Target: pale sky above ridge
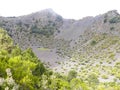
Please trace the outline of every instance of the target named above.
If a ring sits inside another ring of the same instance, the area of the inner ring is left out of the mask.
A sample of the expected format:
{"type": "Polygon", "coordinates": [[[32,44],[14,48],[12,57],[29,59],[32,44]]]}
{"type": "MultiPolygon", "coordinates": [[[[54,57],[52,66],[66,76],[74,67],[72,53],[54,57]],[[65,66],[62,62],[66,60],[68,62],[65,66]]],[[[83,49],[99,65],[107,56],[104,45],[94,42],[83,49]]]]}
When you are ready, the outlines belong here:
{"type": "Polygon", "coordinates": [[[51,8],[57,13],[61,15],[62,17],[72,19],[72,18],[75,19],[80,19],[87,16],[95,16],[106,12],[112,10],[118,10],[116,11],[120,12],[120,0],[0,0],[0,16],[18,16],[30,14],[30,13],[39,11],[44,9],[51,8]]]}

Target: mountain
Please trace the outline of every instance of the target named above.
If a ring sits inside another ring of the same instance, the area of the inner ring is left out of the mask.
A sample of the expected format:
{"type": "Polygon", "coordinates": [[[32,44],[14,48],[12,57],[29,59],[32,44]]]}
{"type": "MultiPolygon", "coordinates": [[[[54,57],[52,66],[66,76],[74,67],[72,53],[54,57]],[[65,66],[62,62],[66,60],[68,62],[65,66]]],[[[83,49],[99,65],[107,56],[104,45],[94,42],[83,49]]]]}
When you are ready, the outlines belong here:
{"type": "Polygon", "coordinates": [[[4,28],[8,33],[14,41],[14,45],[19,45],[23,50],[30,47],[37,56],[37,57],[41,59],[41,61],[45,63],[46,67],[48,67],[52,69],[56,72],[58,72],[66,74],[71,69],[75,70],[79,73],[77,77],[83,78],[85,81],[88,77],[88,76],[94,73],[98,78],[100,82],[114,82],[112,81],[120,82],[120,70],[118,69],[120,65],[120,58],[119,60],[120,52],[120,14],[115,10],[109,11],[106,13],[93,17],[86,17],[82,19],[78,20],[70,19],[65,19],[61,16],[57,14],[52,10],[51,9],[47,9],[42,11],[23,16],[17,17],[0,17],[0,27],[4,28]]]}

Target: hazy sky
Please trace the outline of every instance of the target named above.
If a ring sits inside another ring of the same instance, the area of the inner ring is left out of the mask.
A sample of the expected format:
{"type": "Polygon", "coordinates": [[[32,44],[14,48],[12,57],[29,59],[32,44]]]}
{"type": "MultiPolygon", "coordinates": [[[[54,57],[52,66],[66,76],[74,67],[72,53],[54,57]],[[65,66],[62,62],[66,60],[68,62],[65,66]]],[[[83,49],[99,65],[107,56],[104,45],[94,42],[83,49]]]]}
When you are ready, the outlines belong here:
{"type": "Polygon", "coordinates": [[[65,18],[70,18],[79,19],[86,16],[95,16],[106,12],[110,10],[114,10],[114,9],[118,10],[119,13],[120,11],[120,0],[0,0],[0,16],[17,16],[24,15],[34,12],[42,10],[47,8],[51,8],[57,13],[61,15],[65,18]]]}

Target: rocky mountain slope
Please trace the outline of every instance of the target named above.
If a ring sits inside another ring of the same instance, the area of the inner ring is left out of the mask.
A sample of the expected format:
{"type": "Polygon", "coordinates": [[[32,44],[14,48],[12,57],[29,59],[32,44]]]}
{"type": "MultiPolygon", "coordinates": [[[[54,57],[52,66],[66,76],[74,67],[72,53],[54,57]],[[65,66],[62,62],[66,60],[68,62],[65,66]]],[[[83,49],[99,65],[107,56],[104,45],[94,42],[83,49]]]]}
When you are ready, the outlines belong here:
{"type": "Polygon", "coordinates": [[[119,76],[120,70],[117,69],[120,67],[120,36],[120,16],[117,12],[116,10],[110,11],[104,14],[96,16],[97,17],[86,17],[82,19],[78,20],[69,19],[65,19],[60,16],[50,9],[46,9],[46,10],[28,15],[19,17],[0,17],[0,27],[5,28],[10,36],[14,39],[14,44],[18,44],[22,49],[28,48],[28,47],[32,48],[35,54],[44,62],[45,62],[46,66],[52,68],[54,71],[62,73],[66,73],[71,69],[75,70],[79,73],[78,76],[86,80],[89,75],[87,74],[95,74],[101,82],[110,82],[115,81],[120,82],[120,74],[119,76]]]}

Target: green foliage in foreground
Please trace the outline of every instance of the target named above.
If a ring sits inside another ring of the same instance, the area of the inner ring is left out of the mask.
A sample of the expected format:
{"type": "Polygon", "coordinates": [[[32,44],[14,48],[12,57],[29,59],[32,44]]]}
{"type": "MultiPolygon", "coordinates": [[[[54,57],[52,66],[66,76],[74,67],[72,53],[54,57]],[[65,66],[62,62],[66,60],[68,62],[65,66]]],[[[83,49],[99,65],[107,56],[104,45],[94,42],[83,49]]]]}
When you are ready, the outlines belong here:
{"type": "MultiPolygon", "coordinates": [[[[17,46],[13,46],[13,43],[11,39],[4,30],[0,29],[0,90],[120,90],[120,83],[112,82],[114,83],[101,83],[97,81],[96,75],[93,74],[88,77],[88,80],[84,81],[81,79],[76,77],[77,75],[76,71],[70,71],[67,76],[64,76],[57,73],[53,73],[52,71],[46,69],[44,66],[38,59],[34,54],[31,49],[26,49],[28,50],[23,51],[18,47],[17,46]]],[[[119,62],[117,65],[118,65],[119,68],[119,62]]]]}
{"type": "MultiPolygon", "coordinates": [[[[47,71],[44,66],[38,59],[34,54],[31,49],[28,49],[24,51],[20,51],[22,50],[18,47],[17,46],[13,46],[11,38],[7,35],[7,31],[6,33],[5,31],[1,29],[0,32],[0,76],[1,78],[5,78],[8,77],[6,73],[6,70],[9,68],[11,70],[12,76],[17,84],[18,84],[20,89],[25,90],[34,90],[34,88],[41,88],[38,85],[39,80],[41,80],[41,77],[44,73],[47,74],[47,71]]],[[[0,86],[0,88],[4,90],[4,86],[0,86]]]]}

